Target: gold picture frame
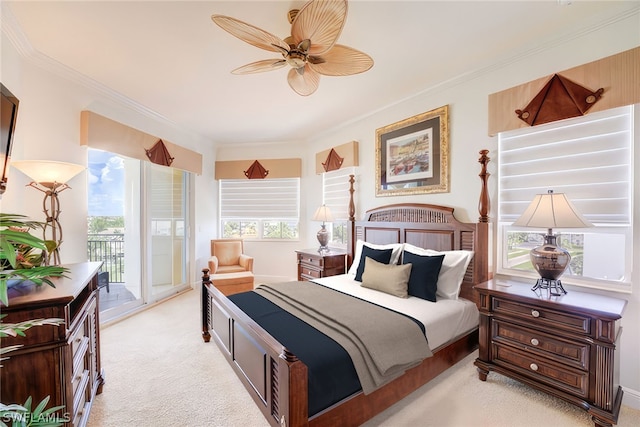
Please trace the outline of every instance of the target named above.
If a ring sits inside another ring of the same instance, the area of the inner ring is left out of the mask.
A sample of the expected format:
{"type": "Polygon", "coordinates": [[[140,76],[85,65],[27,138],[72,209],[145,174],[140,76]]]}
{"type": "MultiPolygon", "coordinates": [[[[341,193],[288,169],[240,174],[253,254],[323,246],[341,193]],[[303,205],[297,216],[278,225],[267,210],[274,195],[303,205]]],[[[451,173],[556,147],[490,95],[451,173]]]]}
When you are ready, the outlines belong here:
{"type": "Polygon", "coordinates": [[[376,130],[376,197],[449,192],[449,134],[448,105],[444,106],[383,127],[376,130]]]}

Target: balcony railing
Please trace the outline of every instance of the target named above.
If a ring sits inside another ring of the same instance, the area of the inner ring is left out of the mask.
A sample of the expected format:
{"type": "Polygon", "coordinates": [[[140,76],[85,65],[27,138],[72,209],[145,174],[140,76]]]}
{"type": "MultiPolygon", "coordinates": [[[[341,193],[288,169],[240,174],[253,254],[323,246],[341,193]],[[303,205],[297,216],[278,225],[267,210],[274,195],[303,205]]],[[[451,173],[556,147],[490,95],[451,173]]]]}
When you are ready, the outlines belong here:
{"type": "Polygon", "coordinates": [[[124,234],[89,234],[87,245],[89,261],[102,261],[103,265],[100,271],[109,273],[109,283],[123,283],[124,263],[124,234]]]}

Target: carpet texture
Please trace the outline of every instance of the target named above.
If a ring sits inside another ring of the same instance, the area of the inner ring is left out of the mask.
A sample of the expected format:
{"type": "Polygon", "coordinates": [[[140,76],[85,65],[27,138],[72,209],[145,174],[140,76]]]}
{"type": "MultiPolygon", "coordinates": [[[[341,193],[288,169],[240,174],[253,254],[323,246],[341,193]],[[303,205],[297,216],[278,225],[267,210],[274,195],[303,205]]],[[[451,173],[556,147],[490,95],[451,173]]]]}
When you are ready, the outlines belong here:
{"type": "MultiPolygon", "coordinates": [[[[102,394],[98,395],[90,413],[89,427],[204,426],[229,427],[241,426],[258,427],[269,425],[214,343],[203,343],[200,331],[200,291],[188,291],[154,307],[101,330],[101,356],[106,379],[102,394]]],[[[479,381],[473,361],[478,356],[475,352],[400,402],[366,423],[365,427],[382,426],[396,427],[413,426],[492,427],[565,426],[569,427],[594,426],[583,410],[546,395],[496,373],[490,373],[486,382],[479,381]]],[[[640,411],[623,406],[618,423],[620,427],[640,426],[640,411]]]]}

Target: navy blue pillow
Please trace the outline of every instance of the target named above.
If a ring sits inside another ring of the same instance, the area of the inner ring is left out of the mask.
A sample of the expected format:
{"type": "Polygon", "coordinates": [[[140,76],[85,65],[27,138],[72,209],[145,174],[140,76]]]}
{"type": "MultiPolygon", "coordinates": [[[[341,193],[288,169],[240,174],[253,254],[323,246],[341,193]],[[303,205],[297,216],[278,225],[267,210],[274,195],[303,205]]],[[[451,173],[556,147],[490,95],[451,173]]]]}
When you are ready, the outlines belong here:
{"type": "Polygon", "coordinates": [[[362,275],[364,271],[365,265],[365,261],[366,257],[371,258],[381,263],[389,264],[392,255],[393,249],[374,249],[367,246],[363,245],[360,259],[354,280],[362,282],[362,275]]]}
{"type": "Polygon", "coordinates": [[[411,272],[408,285],[408,294],[429,301],[436,302],[436,297],[438,276],[442,266],[444,255],[430,256],[421,256],[404,250],[403,255],[403,264],[412,264],[411,272]]]}

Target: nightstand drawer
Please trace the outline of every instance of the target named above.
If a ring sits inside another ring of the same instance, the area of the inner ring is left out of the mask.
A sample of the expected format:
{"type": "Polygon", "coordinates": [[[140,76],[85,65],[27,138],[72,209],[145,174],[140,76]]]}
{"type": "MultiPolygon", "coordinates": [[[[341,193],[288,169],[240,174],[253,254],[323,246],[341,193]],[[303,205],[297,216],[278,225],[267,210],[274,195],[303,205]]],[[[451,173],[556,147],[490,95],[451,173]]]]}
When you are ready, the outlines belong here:
{"type": "Polygon", "coordinates": [[[540,383],[544,383],[557,389],[565,391],[579,397],[588,398],[589,382],[589,372],[578,370],[565,366],[557,365],[546,359],[527,352],[522,352],[512,348],[493,343],[494,363],[497,365],[501,365],[511,370],[516,371],[540,383]]]}
{"type": "Polygon", "coordinates": [[[320,278],[322,277],[322,273],[321,271],[307,268],[304,266],[302,266],[300,274],[303,280],[307,280],[315,278],[320,278]]]}
{"type": "Polygon", "coordinates": [[[298,280],[302,281],[307,280],[311,280],[345,273],[346,265],[346,252],[335,248],[325,252],[319,252],[315,249],[308,249],[296,251],[297,255],[297,264],[298,280]]]}
{"type": "Polygon", "coordinates": [[[317,267],[318,269],[322,269],[323,267],[324,261],[322,257],[320,256],[311,256],[307,254],[298,254],[298,261],[305,267],[317,267]]]}
{"type": "Polygon", "coordinates": [[[492,338],[494,341],[511,345],[525,351],[530,351],[544,357],[548,357],[561,363],[572,366],[579,369],[586,370],[589,368],[589,344],[562,339],[545,333],[498,320],[494,319],[492,323],[492,338]]]}
{"type": "Polygon", "coordinates": [[[590,335],[591,330],[589,317],[565,312],[560,312],[534,305],[503,299],[495,296],[492,300],[492,311],[497,314],[504,314],[511,317],[516,317],[526,321],[530,326],[540,326],[552,331],[562,329],[569,332],[590,335]]]}

